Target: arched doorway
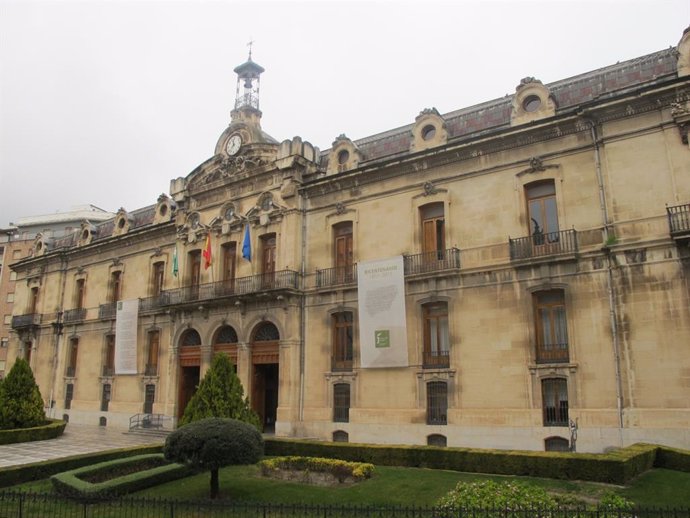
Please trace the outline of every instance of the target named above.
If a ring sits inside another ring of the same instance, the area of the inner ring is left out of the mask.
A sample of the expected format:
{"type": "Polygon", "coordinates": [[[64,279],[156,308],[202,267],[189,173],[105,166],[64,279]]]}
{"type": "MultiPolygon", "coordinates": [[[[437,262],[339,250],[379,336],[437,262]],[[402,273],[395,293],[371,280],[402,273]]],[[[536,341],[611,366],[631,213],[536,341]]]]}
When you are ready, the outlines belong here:
{"type": "Polygon", "coordinates": [[[238,337],[234,328],[229,325],[224,325],[216,331],[213,340],[213,354],[224,353],[228,355],[231,359],[235,368],[235,372],[237,372],[238,350],[238,337]]]}
{"type": "Polygon", "coordinates": [[[198,332],[194,329],[188,329],[180,336],[178,352],[180,368],[177,417],[181,418],[188,403],[194,394],[199,384],[200,378],[201,354],[200,348],[201,344],[201,338],[198,332]]]}
{"type": "Polygon", "coordinates": [[[269,322],[261,322],[254,330],[251,341],[252,373],[251,401],[253,410],[260,416],[264,432],[270,433],[274,432],[277,414],[279,378],[279,343],[280,337],[279,332],[275,325],[269,322]]]}

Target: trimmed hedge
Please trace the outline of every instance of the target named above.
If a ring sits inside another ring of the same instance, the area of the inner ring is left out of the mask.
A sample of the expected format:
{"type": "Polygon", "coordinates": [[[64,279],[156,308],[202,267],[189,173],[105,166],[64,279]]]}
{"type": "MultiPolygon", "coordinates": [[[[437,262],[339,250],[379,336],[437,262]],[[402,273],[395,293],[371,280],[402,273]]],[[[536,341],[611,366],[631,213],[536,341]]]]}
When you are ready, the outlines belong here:
{"type": "Polygon", "coordinates": [[[51,477],[51,482],[58,493],[64,496],[79,498],[117,496],[140,490],[187,476],[195,471],[186,466],[179,464],[171,463],[124,475],[99,483],[91,483],[81,479],[80,476],[109,471],[151,459],[159,459],[164,462],[164,455],[160,454],[139,455],[123,459],[119,459],[88,466],[60,473],[51,477]]]}
{"type": "Polygon", "coordinates": [[[259,465],[264,475],[276,470],[300,471],[328,473],[340,480],[350,477],[358,481],[371,477],[375,469],[374,464],[355,462],[351,462],[338,459],[333,459],[314,457],[304,457],[286,456],[284,457],[275,457],[260,461],[259,465]]]}
{"type": "Polygon", "coordinates": [[[265,455],[270,456],[308,456],[334,458],[383,465],[427,468],[479,473],[486,473],[601,482],[623,484],[653,467],[660,467],[685,466],[685,472],[690,464],[690,452],[641,443],[602,454],[559,452],[545,452],[435,447],[429,446],[378,445],[347,443],[337,443],[290,439],[266,438],[265,443],[265,455]]]}
{"type": "Polygon", "coordinates": [[[48,419],[43,425],[27,428],[4,430],[0,430],[0,444],[7,444],[38,441],[57,438],[63,433],[67,423],[61,420],[48,419]]]}
{"type": "Polygon", "coordinates": [[[101,452],[91,453],[45,461],[8,467],[0,469],[0,488],[7,487],[27,482],[46,479],[53,475],[64,471],[71,470],[96,463],[143,454],[162,452],[162,444],[154,444],[134,447],[117,449],[101,452]]]}

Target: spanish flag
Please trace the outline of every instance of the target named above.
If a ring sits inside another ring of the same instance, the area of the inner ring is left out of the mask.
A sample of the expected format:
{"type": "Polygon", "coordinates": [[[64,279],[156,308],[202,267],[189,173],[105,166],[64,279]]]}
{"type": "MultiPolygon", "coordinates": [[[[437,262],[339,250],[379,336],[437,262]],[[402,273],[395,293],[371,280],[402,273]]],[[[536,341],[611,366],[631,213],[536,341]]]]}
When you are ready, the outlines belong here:
{"type": "Polygon", "coordinates": [[[210,233],[207,233],[205,245],[202,255],[205,261],[204,268],[207,269],[211,266],[212,262],[212,258],[211,243],[210,233]]]}

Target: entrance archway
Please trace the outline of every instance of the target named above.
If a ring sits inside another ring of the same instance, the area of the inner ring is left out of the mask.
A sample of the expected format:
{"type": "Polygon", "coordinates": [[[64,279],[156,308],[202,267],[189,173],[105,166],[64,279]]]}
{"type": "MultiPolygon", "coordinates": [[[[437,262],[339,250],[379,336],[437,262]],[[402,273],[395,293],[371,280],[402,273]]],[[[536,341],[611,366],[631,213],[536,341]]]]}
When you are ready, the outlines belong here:
{"type": "Polygon", "coordinates": [[[198,332],[194,329],[189,329],[180,336],[178,350],[180,370],[179,375],[178,406],[177,418],[181,418],[188,403],[194,394],[199,383],[200,379],[201,353],[200,349],[201,343],[201,338],[198,332]]]}
{"type": "Polygon", "coordinates": [[[251,396],[252,408],[260,417],[264,432],[274,433],[277,415],[279,378],[279,344],[280,336],[277,327],[269,322],[263,322],[256,326],[252,335],[251,346],[252,367],[251,396]]]}

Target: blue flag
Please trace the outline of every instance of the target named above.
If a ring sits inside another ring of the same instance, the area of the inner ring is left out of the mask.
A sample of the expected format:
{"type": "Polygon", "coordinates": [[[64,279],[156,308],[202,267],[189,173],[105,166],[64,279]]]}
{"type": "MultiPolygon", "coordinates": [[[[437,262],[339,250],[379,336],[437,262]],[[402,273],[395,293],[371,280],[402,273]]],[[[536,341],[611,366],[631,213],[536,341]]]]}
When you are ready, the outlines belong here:
{"type": "Polygon", "coordinates": [[[245,233],[242,248],[242,257],[247,260],[251,262],[251,246],[250,233],[249,224],[247,224],[245,229],[245,233]]]}

